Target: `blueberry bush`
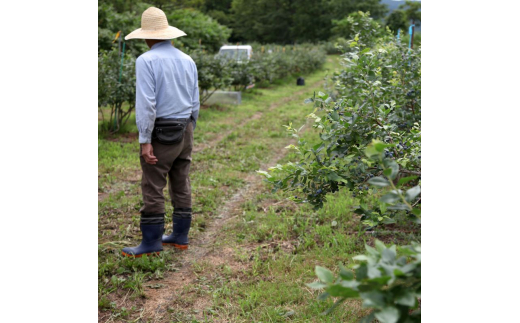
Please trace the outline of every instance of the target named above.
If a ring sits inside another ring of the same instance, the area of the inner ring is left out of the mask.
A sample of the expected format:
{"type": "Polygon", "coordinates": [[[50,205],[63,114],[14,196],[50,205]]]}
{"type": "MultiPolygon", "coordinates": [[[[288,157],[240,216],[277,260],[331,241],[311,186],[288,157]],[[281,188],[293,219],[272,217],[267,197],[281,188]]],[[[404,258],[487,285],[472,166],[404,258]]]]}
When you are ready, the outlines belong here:
{"type": "Polygon", "coordinates": [[[421,294],[421,246],[417,243],[399,248],[395,245],[388,247],[382,242],[376,239],[375,248],[365,245],[366,254],[356,256],[353,258],[361,263],[354,266],[354,271],[341,266],[337,277],[327,268],[316,266],[316,274],[320,280],[306,285],[314,289],[324,289],[324,291],[318,298],[323,300],[329,297],[337,297],[336,303],[326,312],[330,311],[349,298],[359,298],[363,300],[363,307],[373,309],[370,314],[359,321],[369,323],[376,319],[382,323],[415,322],[420,322],[419,298],[421,294]]]}
{"type": "Polygon", "coordinates": [[[227,88],[231,85],[233,79],[228,67],[228,62],[218,56],[205,54],[201,49],[190,53],[190,55],[196,64],[198,72],[198,81],[200,97],[200,104],[204,104],[215,91],[227,88]]]}
{"type": "MultiPolygon", "coordinates": [[[[398,257],[396,245],[388,247],[382,242],[376,239],[375,248],[365,245],[366,254],[353,257],[354,260],[358,260],[362,263],[354,265],[355,273],[340,265],[339,277],[335,278],[332,272],[325,268],[316,265],[316,271],[319,281],[307,284],[311,288],[325,290],[318,298],[322,300],[331,297],[337,297],[337,301],[327,312],[331,311],[348,298],[362,298],[364,307],[374,309],[361,322],[371,322],[375,319],[382,323],[413,322],[420,322],[419,300],[421,293],[421,251],[419,242],[410,245],[398,248],[402,256],[398,257]]],[[[418,177],[414,176],[405,177],[394,183],[400,169],[398,164],[393,160],[385,157],[385,150],[393,145],[374,140],[365,150],[366,158],[376,164],[380,164],[384,169],[382,176],[373,177],[368,180],[368,184],[378,189],[384,189],[387,193],[379,198],[384,215],[386,209],[405,210],[412,213],[419,219],[421,214],[420,205],[411,205],[420,193],[420,185],[405,189],[407,183],[414,181],[418,177]]]]}
{"type": "Polygon", "coordinates": [[[101,113],[103,121],[102,126],[111,132],[117,132],[121,126],[127,122],[135,107],[135,59],[133,55],[126,53],[123,58],[115,48],[109,51],[101,51],[98,56],[98,109],[101,113]],[[106,120],[102,108],[108,106],[110,109],[110,115],[106,120]],[[121,70],[121,61],[123,61],[123,67],[121,70]]]}
{"type": "Polygon", "coordinates": [[[231,89],[238,91],[244,91],[250,84],[268,85],[280,79],[293,75],[303,75],[311,72],[321,67],[325,61],[326,55],[324,50],[307,45],[292,46],[287,48],[276,45],[266,45],[258,47],[255,44],[252,58],[248,61],[241,61],[229,60],[221,56],[212,54],[202,50],[198,50],[187,52],[194,60],[197,66],[199,75],[199,84],[201,96],[200,100],[202,105],[216,90],[231,89]],[[258,48],[258,52],[254,50],[258,48]]]}
{"type": "MultiPolygon", "coordinates": [[[[324,93],[320,91],[305,101],[313,104],[314,111],[307,116],[320,135],[311,142],[300,134],[303,127],[297,128],[291,123],[285,126],[289,134],[298,139],[298,143],[287,147],[296,153],[297,161],[271,167],[268,171],[258,171],[274,189],[291,192],[291,200],[312,205],[317,209],[323,206],[328,194],[347,189],[356,201],[353,211],[357,214],[367,230],[395,223],[398,217],[416,226],[420,226],[421,206],[421,47],[411,49],[396,40],[388,30],[371,30],[379,28],[369,21],[365,24],[369,30],[355,30],[358,26],[349,21],[348,25],[356,31],[343,49],[342,69],[334,74],[328,82],[331,86],[324,93]]],[[[348,298],[362,298],[364,307],[374,309],[362,322],[371,322],[375,319],[383,323],[420,322],[420,312],[418,308],[420,293],[420,243],[399,248],[395,246],[387,247],[381,242],[375,241],[375,249],[366,245],[367,254],[353,258],[361,261],[354,273],[342,267],[336,279],[331,271],[318,266],[315,270],[320,281],[310,284],[312,288],[326,290],[319,298],[335,297],[339,298],[330,311],[348,298]],[[403,256],[398,257],[397,248],[403,256]]],[[[372,18],[360,16],[364,21],[372,18]]]]}
{"type": "Polygon", "coordinates": [[[344,187],[349,189],[354,197],[360,199],[361,210],[365,215],[363,221],[369,228],[377,225],[381,222],[392,223],[393,216],[397,213],[409,212],[410,210],[389,210],[383,205],[375,205],[373,210],[368,210],[366,205],[377,193],[369,188],[368,181],[383,174],[386,165],[392,162],[393,168],[400,167],[393,180],[414,176],[406,185],[416,186],[420,177],[421,137],[421,104],[420,49],[410,50],[404,45],[398,43],[388,34],[384,34],[371,48],[358,40],[363,38],[357,35],[349,43],[350,51],[344,54],[342,60],[343,69],[335,73],[330,82],[334,85],[327,93],[319,92],[306,101],[314,105],[314,112],[307,116],[314,121],[312,126],[320,130],[318,144],[311,144],[299,135],[299,129],[290,125],[286,126],[288,132],[299,140],[297,146],[290,146],[299,156],[298,161],[272,167],[269,172],[262,172],[275,189],[295,192],[293,200],[300,202],[306,202],[318,208],[322,207],[328,193],[333,193],[344,187]],[[378,164],[366,157],[364,150],[374,139],[390,145],[384,148],[383,157],[386,164],[378,164]]]}

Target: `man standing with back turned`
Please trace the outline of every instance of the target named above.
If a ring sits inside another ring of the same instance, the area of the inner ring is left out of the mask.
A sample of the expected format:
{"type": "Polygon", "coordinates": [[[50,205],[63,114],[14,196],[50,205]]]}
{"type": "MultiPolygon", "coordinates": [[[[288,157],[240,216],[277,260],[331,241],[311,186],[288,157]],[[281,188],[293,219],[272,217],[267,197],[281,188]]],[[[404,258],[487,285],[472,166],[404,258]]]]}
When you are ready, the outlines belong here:
{"type": "Polygon", "coordinates": [[[162,10],[152,7],[142,13],[141,27],[128,35],[124,39],[144,39],[150,50],[139,56],[136,62],[136,121],[139,133],[140,153],[140,161],[143,174],[141,183],[144,205],[141,209],[141,223],[142,241],[139,246],[123,248],[122,252],[123,256],[139,257],[145,254],[157,253],[163,250],[163,245],[171,245],[179,249],[188,249],[188,234],[191,223],[192,208],[189,172],[193,142],[193,135],[200,108],[197,69],[192,59],[172,45],[171,39],[187,35],[182,31],[169,25],[166,16],[162,10]],[[165,200],[163,190],[167,182],[169,176],[169,191],[174,209],[173,216],[173,234],[164,236],[165,200]]]}

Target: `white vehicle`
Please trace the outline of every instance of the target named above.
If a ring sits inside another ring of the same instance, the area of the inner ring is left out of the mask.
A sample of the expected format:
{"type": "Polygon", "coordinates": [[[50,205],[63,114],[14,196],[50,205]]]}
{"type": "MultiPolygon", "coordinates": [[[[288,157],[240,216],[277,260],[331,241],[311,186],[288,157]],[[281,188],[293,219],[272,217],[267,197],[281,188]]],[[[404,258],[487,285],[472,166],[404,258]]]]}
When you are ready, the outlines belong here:
{"type": "Polygon", "coordinates": [[[238,62],[247,61],[249,61],[251,57],[252,53],[252,47],[249,45],[225,45],[220,48],[218,55],[221,56],[225,57],[226,59],[235,60],[238,62]]]}

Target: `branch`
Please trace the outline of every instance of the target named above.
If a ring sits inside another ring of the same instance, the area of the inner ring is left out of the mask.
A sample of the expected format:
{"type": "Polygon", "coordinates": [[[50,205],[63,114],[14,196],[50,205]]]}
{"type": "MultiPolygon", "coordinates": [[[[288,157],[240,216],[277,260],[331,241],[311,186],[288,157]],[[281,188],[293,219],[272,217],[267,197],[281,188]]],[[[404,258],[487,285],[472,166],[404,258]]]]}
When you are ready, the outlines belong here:
{"type": "Polygon", "coordinates": [[[212,91],[214,92],[209,93],[209,91],[206,92],[210,94],[207,94],[207,95],[203,97],[201,104],[205,103],[208,98],[209,100],[209,96],[210,97],[218,90],[216,89],[214,90],[212,91]]]}
{"type": "Polygon", "coordinates": [[[415,175],[421,176],[421,172],[411,171],[403,169],[403,170],[400,171],[403,173],[415,175]]]}
{"type": "Polygon", "coordinates": [[[104,115],[103,111],[101,107],[98,107],[99,111],[101,112],[102,118],[102,123],[106,122],[105,121],[104,115]]]}
{"type": "Polygon", "coordinates": [[[419,200],[415,203],[411,206],[414,207],[421,201],[421,198],[419,198],[419,200]]]}

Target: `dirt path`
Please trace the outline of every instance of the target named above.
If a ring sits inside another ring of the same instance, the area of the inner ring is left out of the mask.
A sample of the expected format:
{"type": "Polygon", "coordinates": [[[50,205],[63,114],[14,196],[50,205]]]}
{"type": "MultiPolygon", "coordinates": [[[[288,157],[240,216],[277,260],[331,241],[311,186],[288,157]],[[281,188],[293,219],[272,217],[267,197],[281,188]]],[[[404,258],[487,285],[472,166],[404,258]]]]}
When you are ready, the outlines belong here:
{"type": "MultiPolygon", "coordinates": [[[[209,224],[207,230],[197,238],[190,241],[190,249],[183,254],[181,261],[182,266],[179,271],[165,274],[164,279],[149,282],[147,285],[163,284],[164,288],[156,289],[149,288],[145,289],[147,298],[142,316],[153,322],[164,322],[169,321],[169,309],[174,311],[176,307],[186,306],[181,301],[184,290],[198,277],[194,271],[193,264],[201,260],[205,260],[216,266],[226,264],[238,272],[247,266],[236,261],[234,249],[227,247],[214,248],[219,233],[226,223],[240,215],[241,205],[246,201],[252,198],[261,191],[263,177],[254,172],[248,174],[244,181],[248,184],[236,192],[219,210],[216,219],[209,224]]],[[[293,139],[276,149],[271,159],[260,166],[261,170],[277,164],[288,152],[284,147],[289,144],[295,144],[295,140],[293,139]]],[[[280,106],[289,102],[309,89],[305,88],[282,100],[270,105],[264,112],[255,114],[248,122],[259,119],[265,112],[273,110],[280,106]]],[[[198,297],[195,302],[189,305],[190,309],[196,311],[202,315],[203,310],[211,305],[211,298],[198,297]]],[[[228,134],[224,134],[214,139],[208,147],[216,145],[228,134]]],[[[319,81],[311,85],[311,88],[316,88],[324,81],[319,81]]],[[[199,152],[206,148],[199,146],[199,152]]]]}
{"type": "MultiPolygon", "coordinates": [[[[192,268],[192,264],[202,259],[204,259],[215,265],[225,264],[239,266],[234,259],[234,251],[230,248],[214,248],[214,244],[220,230],[225,224],[239,215],[240,208],[241,204],[254,196],[259,192],[262,182],[262,177],[255,173],[249,173],[245,179],[248,184],[233,195],[219,210],[217,219],[210,223],[207,230],[199,237],[191,241],[190,248],[183,256],[181,261],[182,265],[181,270],[165,275],[164,279],[156,281],[150,281],[148,285],[163,284],[165,288],[159,289],[146,289],[147,299],[145,303],[143,317],[145,317],[153,322],[160,322],[167,321],[168,311],[168,307],[174,303],[176,297],[179,297],[184,287],[193,282],[197,277],[192,268]]],[[[274,158],[260,167],[264,169],[276,163],[286,155],[286,150],[282,147],[277,150],[274,158]]],[[[199,302],[192,305],[193,310],[198,310],[202,314],[204,308],[208,307],[207,300],[201,298],[199,302]]]]}

